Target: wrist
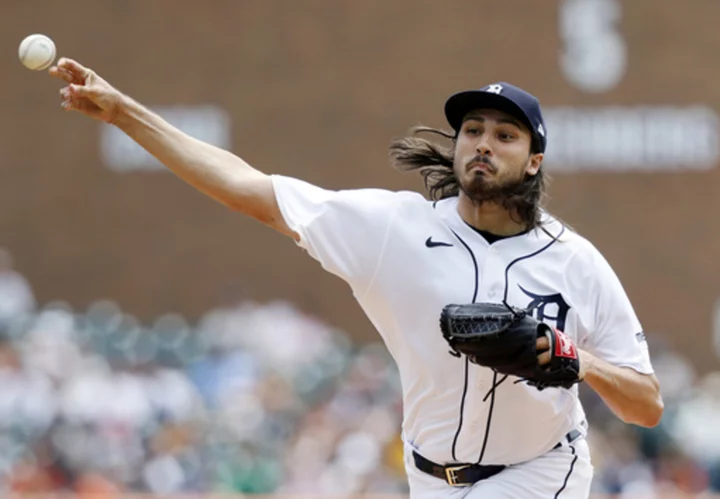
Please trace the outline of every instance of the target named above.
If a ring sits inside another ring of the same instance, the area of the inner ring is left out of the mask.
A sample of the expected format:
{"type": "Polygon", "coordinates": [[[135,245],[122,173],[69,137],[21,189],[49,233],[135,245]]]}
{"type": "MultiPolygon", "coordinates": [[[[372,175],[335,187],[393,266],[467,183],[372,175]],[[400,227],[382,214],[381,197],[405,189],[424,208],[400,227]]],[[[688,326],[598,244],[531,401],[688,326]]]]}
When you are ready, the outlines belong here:
{"type": "Polygon", "coordinates": [[[120,94],[115,105],[110,114],[107,120],[107,123],[116,126],[124,131],[128,129],[132,124],[134,120],[133,106],[134,102],[131,98],[123,94],[120,94]]]}
{"type": "Polygon", "coordinates": [[[579,369],[578,376],[580,380],[585,380],[588,375],[592,374],[592,370],[594,365],[594,356],[584,350],[578,349],[579,369]]]}

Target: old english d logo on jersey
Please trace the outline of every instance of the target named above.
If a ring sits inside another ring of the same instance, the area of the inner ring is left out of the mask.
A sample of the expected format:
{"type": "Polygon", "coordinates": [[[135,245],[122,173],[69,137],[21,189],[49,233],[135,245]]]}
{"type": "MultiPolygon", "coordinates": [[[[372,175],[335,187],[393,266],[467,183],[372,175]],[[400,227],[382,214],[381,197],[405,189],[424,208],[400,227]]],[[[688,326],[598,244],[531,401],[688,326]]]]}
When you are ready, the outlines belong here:
{"type": "Polygon", "coordinates": [[[553,320],[557,329],[564,331],[567,317],[570,307],[565,301],[561,294],[557,293],[552,295],[541,295],[533,293],[518,285],[523,292],[532,299],[527,308],[534,311],[536,319],[542,322],[549,320],[553,320]]]}

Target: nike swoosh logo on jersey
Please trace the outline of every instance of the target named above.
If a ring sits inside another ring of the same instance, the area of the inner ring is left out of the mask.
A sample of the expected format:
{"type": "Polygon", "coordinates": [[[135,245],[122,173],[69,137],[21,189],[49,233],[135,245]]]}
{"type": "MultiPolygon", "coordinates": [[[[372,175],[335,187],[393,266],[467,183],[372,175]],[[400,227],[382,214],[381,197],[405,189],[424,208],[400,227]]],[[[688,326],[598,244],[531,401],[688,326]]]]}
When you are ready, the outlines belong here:
{"type": "Polygon", "coordinates": [[[445,246],[448,247],[452,247],[453,245],[454,244],[444,242],[432,241],[432,237],[433,236],[429,237],[428,238],[425,242],[426,247],[430,248],[437,247],[445,246]]]}

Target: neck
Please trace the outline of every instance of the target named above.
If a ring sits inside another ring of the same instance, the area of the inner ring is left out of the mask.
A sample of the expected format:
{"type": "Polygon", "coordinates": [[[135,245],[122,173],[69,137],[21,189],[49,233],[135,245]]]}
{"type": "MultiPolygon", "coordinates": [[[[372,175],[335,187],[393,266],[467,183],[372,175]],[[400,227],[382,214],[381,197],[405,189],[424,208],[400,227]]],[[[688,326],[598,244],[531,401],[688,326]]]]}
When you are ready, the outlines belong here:
{"type": "Polygon", "coordinates": [[[474,228],[500,236],[510,236],[515,235],[527,230],[527,224],[518,222],[519,218],[516,213],[513,213],[494,202],[484,202],[480,204],[475,203],[462,192],[459,192],[458,213],[463,220],[474,228]]]}

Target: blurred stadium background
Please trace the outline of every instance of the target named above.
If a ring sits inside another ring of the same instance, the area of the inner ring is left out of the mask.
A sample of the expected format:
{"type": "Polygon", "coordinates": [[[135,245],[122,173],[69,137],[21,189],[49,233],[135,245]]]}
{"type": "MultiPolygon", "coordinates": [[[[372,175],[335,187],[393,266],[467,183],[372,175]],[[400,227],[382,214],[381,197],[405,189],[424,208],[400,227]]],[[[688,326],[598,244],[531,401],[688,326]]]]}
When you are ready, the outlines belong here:
{"type": "Polygon", "coordinates": [[[262,170],[296,176],[329,188],[378,187],[421,190],[419,178],[396,173],[388,166],[387,144],[416,123],[443,127],[442,104],[449,93],[503,79],[525,87],[540,97],[548,122],[549,144],[546,166],[553,179],[548,207],[599,246],[621,278],[646,329],[667,409],[661,425],[649,431],[621,424],[590,391],[582,392],[590,421],[597,497],[707,497],[720,490],[720,260],[719,86],[720,4],[715,0],[390,1],[118,0],[65,2],[4,0],[0,6],[2,80],[0,131],[0,493],[152,496],[232,494],[321,495],[407,494],[399,437],[400,393],[394,365],[346,287],[283,237],[226,209],[183,184],[113,129],[60,111],[56,81],[21,67],[15,49],[24,36],[37,31],[53,37],[61,54],[76,58],[192,135],[235,151],[262,170]]]}

